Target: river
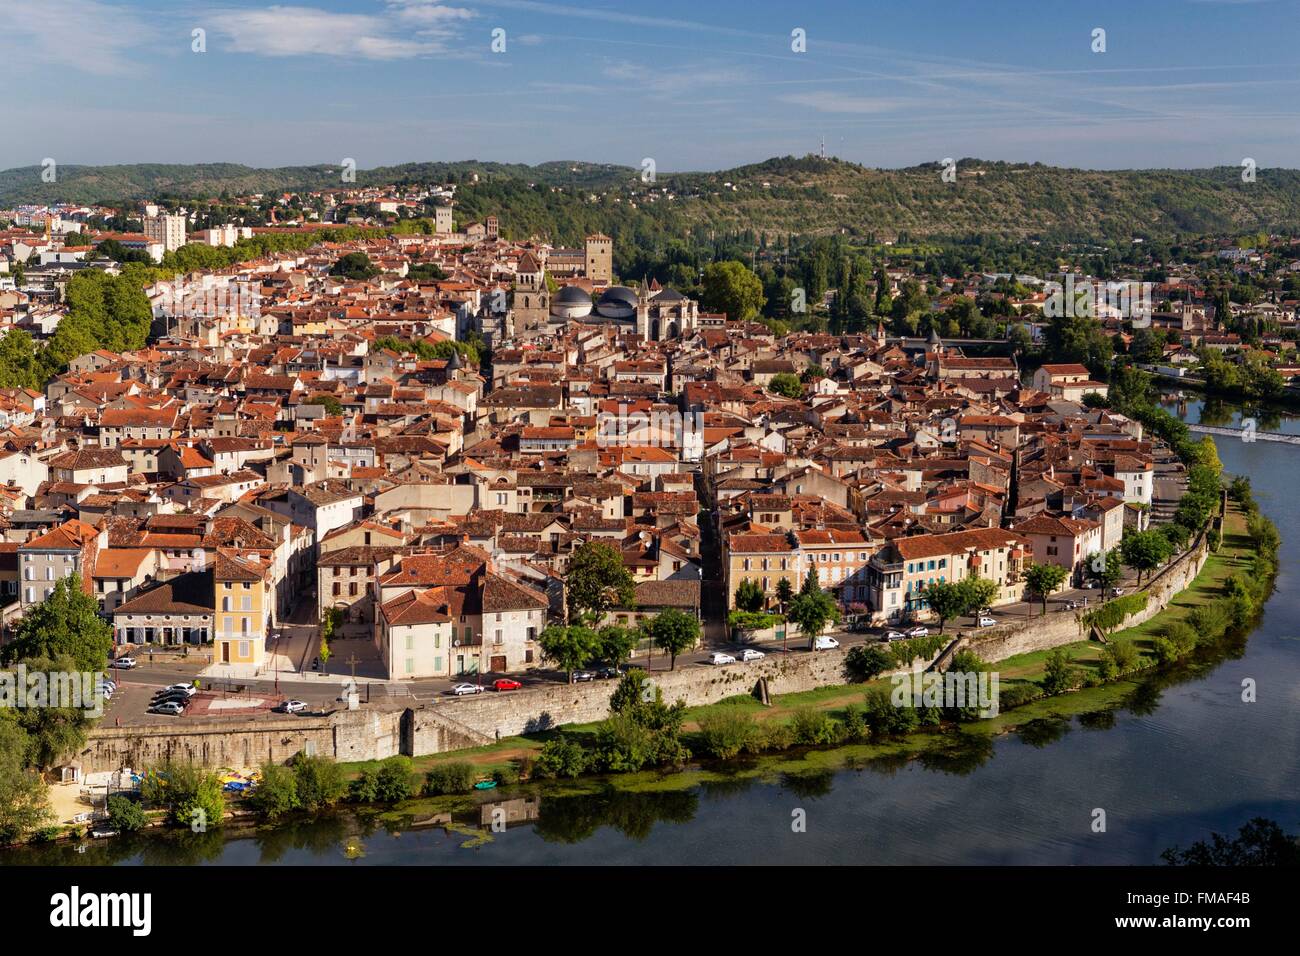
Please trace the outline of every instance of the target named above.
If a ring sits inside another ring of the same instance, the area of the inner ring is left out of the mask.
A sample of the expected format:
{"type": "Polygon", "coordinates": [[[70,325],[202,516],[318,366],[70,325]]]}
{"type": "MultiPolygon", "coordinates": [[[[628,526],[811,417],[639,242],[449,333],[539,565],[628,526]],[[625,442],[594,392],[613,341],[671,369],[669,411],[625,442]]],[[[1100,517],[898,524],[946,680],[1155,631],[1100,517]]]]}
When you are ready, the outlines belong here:
{"type": "MultiPolygon", "coordinates": [[[[957,768],[932,761],[891,761],[797,778],[751,779],[673,791],[541,797],[539,818],[481,839],[457,830],[360,828],[354,817],[312,822],[234,839],[148,836],[78,855],[72,847],[34,848],[7,862],[72,863],[363,864],[921,864],[1154,864],[1163,849],[1203,838],[1211,831],[1233,832],[1253,816],[1273,817],[1292,833],[1300,827],[1300,606],[1293,594],[1293,558],[1300,558],[1300,446],[1216,438],[1226,471],[1250,476],[1261,507],[1278,525],[1283,541],[1276,589],[1240,656],[1231,655],[1204,673],[1148,687],[1138,704],[1111,713],[1057,722],[1047,733],[1005,735],[994,740],[988,753],[957,768]],[[1241,702],[1244,678],[1258,682],[1258,702],[1241,702]],[[1105,832],[1094,832],[1095,810],[1105,810],[1105,832]],[[806,825],[801,833],[791,824],[801,811],[806,825]]],[[[1241,415],[1218,402],[1204,414],[1208,424],[1236,424],[1241,415]]],[[[1272,418],[1258,428],[1300,433],[1300,418],[1272,418]]],[[[1188,402],[1184,418],[1200,421],[1202,402],[1188,402]]]]}

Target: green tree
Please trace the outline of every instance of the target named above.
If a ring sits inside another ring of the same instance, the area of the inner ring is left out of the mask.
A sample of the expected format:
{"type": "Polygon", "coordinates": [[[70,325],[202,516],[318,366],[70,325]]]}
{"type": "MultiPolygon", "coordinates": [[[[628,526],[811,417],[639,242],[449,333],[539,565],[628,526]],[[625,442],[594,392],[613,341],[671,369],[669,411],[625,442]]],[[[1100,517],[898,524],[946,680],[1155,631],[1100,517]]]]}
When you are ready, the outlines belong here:
{"type": "Polygon", "coordinates": [[[119,795],[113,795],[108,798],[107,802],[108,823],[110,829],[125,833],[135,832],[143,828],[147,821],[147,815],[138,801],[119,795]]]}
{"type": "Polygon", "coordinates": [[[300,805],[297,789],[297,776],[291,768],[283,765],[268,762],[261,767],[259,782],[248,797],[248,802],[261,818],[269,821],[277,819],[298,809],[300,805]]]}
{"type": "Polygon", "coordinates": [[[1046,614],[1048,596],[1058,588],[1066,580],[1067,572],[1065,568],[1054,564],[1030,564],[1025,570],[1025,579],[1030,589],[1040,597],[1042,604],[1042,614],[1046,614]]]}
{"type": "Polygon", "coordinates": [[[544,629],[537,640],[544,659],[554,664],[567,673],[570,683],[574,671],[587,665],[601,649],[601,641],[596,632],[589,628],[581,625],[551,625],[544,629]]]}
{"type": "Polygon", "coordinates": [[[769,391],[787,398],[796,399],[802,395],[803,387],[798,377],[790,373],[778,373],[771,378],[768,385],[769,391]]]}
{"type": "Polygon", "coordinates": [[[47,786],[38,774],[27,767],[26,755],[29,742],[25,731],[4,714],[0,714],[0,843],[14,842],[25,838],[55,818],[49,803],[47,786]]]}
{"type": "Polygon", "coordinates": [[[296,795],[302,809],[313,813],[338,802],[346,792],[347,784],[341,767],[332,759],[322,756],[310,756],[304,753],[300,753],[293,758],[292,766],[296,782],[296,795]]]}
{"type": "Polygon", "coordinates": [[[810,650],[814,648],[816,640],[826,626],[840,619],[838,608],[832,596],[824,591],[817,585],[815,572],[811,572],[813,587],[809,588],[806,580],[804,589],[791,602],[788,614],[789,619],[798,625],[802,633],[808,637],[810,650]]]}
{"type": "MultiPolygon", "coordinates": [[[[780,607],[783,613],[794,597],[794,589],[788,578],[783,577],[776,582],[775,593],[780,607]]],[[[745,610],[757,610],[757,608],[748,608],[745,610]]]]}
{"type": "Polygon", "coordinates": [[[1088,567],[1090,576],[1104,589],[1114,587],[1122,577],[1122,560],[1119,550],[1113,548],[1103,554],[1099,552],[1095,554],[1090,558],[1088,567]]]}
{"type": "Polygon", "coordinates": [[[147,804],[164,808],[173,824],[192,829],[212,828],[221,825],[224,816],[225,800],[221,782],[215,773],[192,764],[167,762],[146,777],[140,790],[147,804]]]}
{"type": "Polygon", "coordinates": [[[987,607],[991,606],[998,596],[999,588],[995,582],[978,576],[973,575],[962,579],[959,586],[965,598],[965,606],[962,613],[969,614],[978,612],[987,607]]]}
{"type": "Polygon", "coordinates": [[[572,554],[565,578],[571,620],[576,621],[585,613],[597,622],[611,608],[617,606],[630,609],[635,606],[635,586],[632,576],[623,563],[622,556],[617,548],[604,541],[588,541],[580,545],[572,554]]]}
{"type": "Polygon", "coordinates": [[[1052,696],[1077,687],[1079,683],[1078,669],[1074,666],[1068,654],[1062,649],[1057,648],[1049,653],[1045,662],[1045,671],[1042,683],[1045,694],[1052,696]]]}
{"type": "Polygon", "coordinates": [[[595,656],[599,660],[616,665],[628,660],[636,647],[639,637],[637,630],[619,625],[607,625],[597,630],[598,646],[595,656]]]}
{"type": "Polygon", "coordinates": [[[19,621],[14,638],[0,650],[0,662],[9,663],[26,658],[71,659],[77,671],[96,671],[104,668],[113,644],[112,627],[99,616],[97,601],[84,592],[80,575],[75,572],[57,582],[47,598],[41,603],[31,606],[19,621]]]}
{"type": "Polygon", "coordinates": [[[1138,585],[1141,585],[1143,573],[1155,570],[1172,556],[1172,548],[1168,538],[1157,529],[1128,532],[1121,541],[1120,550],[1124,564],[1138,572],[1138,585]]]}
{"type": "Polygon", "coordinates": [[[766,302],[762,281],[740,261],[713,262],[703,269],[701,304],[706,311],[725,313],[730,320],[748,320],[760,314],[766,302]]]}
{"type": "Polygon", "coordinates": [[[330,269],[330,274],[353,280],[365,280],[378,275],[379,271],[372,263],[368,256],[362,252],[353,252],[340,257],[330,269]]]}
{"type": "Polygon", "coordinates": [[[333,417],[337,417],[343,415],[343,406],[339,399],[332,395],[326,394],[317,394],[308,399],[304,404],[320,405],[325,407],[327,415],[333,417]]]}
{"type": "Polygon", "coordinates": [[[765,594],[756,580],[746,578],[737,586],[734,597],[736,607],[742,611],[753,612],[759,611],[764,606],[765,594]]]}
{"type": "Polygon", "coordinates": [[[681,653],[693,647],[698,643],[701,632],[700,622],[695,615],[673,608],[669,608],[659,613],[647,623],[646,628],[656,646],[670,654],[670,670],[675,670],[675,658],[681,653]]]}
{"type": "Polygon", "coordinates": [[[958,582],[936,582],[927,586],[921,594],[933,613],[938,617],[940,625],[940,633],[943,633],[947,621],[966,613],[969,607],[968,596],[962,589],[958,582]]]}

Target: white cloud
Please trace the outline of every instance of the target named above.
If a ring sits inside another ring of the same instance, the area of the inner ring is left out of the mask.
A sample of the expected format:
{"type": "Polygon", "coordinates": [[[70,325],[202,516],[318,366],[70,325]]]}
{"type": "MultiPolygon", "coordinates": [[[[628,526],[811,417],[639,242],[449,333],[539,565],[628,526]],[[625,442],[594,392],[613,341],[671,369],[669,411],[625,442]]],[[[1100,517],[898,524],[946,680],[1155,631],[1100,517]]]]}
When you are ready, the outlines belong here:
{"type": "Polygon", "coordinates": [[[392,0],[383,13],[373,15],[330,12],[312,7],[275,5],[259,10],[219,10],[212,19],[213,30],[230,41],[233,52],[275,57],[316,56],[335,56],[377,60],[399,60],[448,51],[449,42],[459,34],[457,24],[475,16],[471,10],[421,0],[392,0]]]}
{"type": "Polygon", "coordinates": [[[126,8],[94,0],[61,0],[57,4],[39,0],[0,0],[0,56],[12,67],[22,63],[37,63],[43,68],[60,66],[98,75],[119,75],[138,70],[129,51],[155,40],[154,31],[126,8]]]}
{"type": "Polygon", "coordinates": [[[778,99],[783,102],[808,108],[824,113],[875,114],[892,112],[909,105],[906,101],[892,98],[857,96],[835,91],[821,91],[782,95],[778,99]]]}

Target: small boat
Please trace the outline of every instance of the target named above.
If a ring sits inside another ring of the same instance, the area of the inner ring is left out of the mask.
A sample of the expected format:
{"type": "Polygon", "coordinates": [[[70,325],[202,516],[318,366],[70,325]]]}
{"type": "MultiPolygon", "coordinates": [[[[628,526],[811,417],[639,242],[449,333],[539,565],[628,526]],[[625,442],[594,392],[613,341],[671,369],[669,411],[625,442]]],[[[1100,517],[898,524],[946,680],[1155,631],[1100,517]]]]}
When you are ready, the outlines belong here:
{"type": "Polygon", "coordinates": [[[495,788],[498,783],[494,780],[483,780],[474,785],[475,789],[484,790],[495,788]]]}

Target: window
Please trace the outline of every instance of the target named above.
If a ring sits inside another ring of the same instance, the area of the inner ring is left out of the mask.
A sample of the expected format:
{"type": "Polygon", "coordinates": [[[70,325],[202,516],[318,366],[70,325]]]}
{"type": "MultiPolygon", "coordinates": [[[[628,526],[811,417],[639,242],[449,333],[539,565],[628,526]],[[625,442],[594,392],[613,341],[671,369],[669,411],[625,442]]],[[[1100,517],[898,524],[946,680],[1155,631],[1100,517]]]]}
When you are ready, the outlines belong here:
{"type": "Polygon", "coordinates": [[[358,586],[356,582],[349,582],[349,596],[355,597],[358,593],[358,586]]]}
{"type": "Polygon", "coordinates": [[[941,570],[942,569],[947,567],[947,562],[946,558],[940,560],[938,566],[941,570]]]}
{"type": "Polygon", "coordinates": [[[250,642],[246,641],[240,641],[238,645],[238,653],[241,658],[245,658],[250,656],[250,642]]]}
{"type": "Polygon", "coordinates": [[[405,661],[405,672],[408,674],[412,674],[414,671],[414,659],[408,657],[405,661]]]}
{"type": "Polygon", "coordinates": [[[499,645],[503,643],[503,631],[500,629],[496,629],[494,637],[494,643],[499,645]]]}
{"type": "Polygon", "coordinates": [[[222,612],[229,612],[231,609],[231,597],[227,595],[222,598],[222,612]]]}
{"type": "Polygon", "coordinates": [[[333,584],[332,592],[334,596],[338,597],[341,593],[341,583],[336,580],[333,584]]]}
{"type": "Polygon", "coordinates": [[[252,611],[252,605],[251,596],[244,596],[242,599],[242,605],[241,610],[246,611],[252,611]]]}
{"type": "Polygon", "coordinates": [[[408,633],[406,637],[406,650],[410,651],[414,649],[414,636],[408,633]]]}

